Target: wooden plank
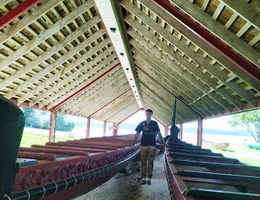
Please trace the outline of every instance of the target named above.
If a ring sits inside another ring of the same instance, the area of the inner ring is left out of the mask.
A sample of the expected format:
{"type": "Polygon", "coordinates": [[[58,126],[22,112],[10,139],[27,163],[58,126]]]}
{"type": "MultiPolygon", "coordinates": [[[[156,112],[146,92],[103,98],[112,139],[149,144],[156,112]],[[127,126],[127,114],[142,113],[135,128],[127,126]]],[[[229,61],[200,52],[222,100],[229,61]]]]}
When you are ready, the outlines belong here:
{"type": "Polygon", "coordinates": [[[1,17],[0,24],[0,29],[4,28],[6,26],[12,22],[16,19],[21,16],[36,5],[42,0],[27,0],[17,5],[14,9],[10,10],[5,15],[1,17]]]}
{"type": "Polygon", "coordinates": [[[93,0],[89,0],[91,1],[87,1],[80,6],[78,8],[67,15],[58,22],[48,29],[42,32],[42,33],[32,40],[25,45],[20,48],[13,54],[12,54],[5,59],[1,62],[0,63],[0,70],[1,70],[6,67],[31,50],[37,46],[42,42],[52,35],[58,31],[63,27],[76,18],[83,13],[87,11],[86,10],[91,8],[94,4],[93,0]]]}
{"type": "MultiPolygon", "coordinates": [[[[63,104],[59,109],[63,112],[65,112],[65,110],[73,109],[76,112],[87,107],[92,104],[90,102],[94,99],[104,96],[103,97],[102,99],[104,99],[108,96],[107,95],[111,93],[112,88],[114,85],[114,79],[111,78],[113,77],[104,77],[104,78],[87,89],[70,99],[70,101],[63,104]],[[78,104],[82,102],[82,103],[85,102],[84,107],[81,106],[84,104],[78,104]],[[100,96],[100,94],[103,94],[104,92],[105,94],[100,96]],[[84,100],[88,99],[88,101],[87,102],[84,100]]],[[[124,76],[119,73],[119,70],[116,75],[124,81],[124,76]]],[[[124,87],[120,81],[120,83],[119,88],[124,87]]]]}
{"type": "MultiPolygon", "coordinates": [[[[29,14],[25,16],[14,26],[9,26],[5,32],[1,33],[0,42],[0,44],[2,44],[19,32],[24,28],[34,22],[48,11],[63,1],[61,0],[57,0],[53,1],[48,1],[43,4],[38,8],[34,10],[29,14]]],[[[2,0],[0,2],[0,8],[1,6],[2,0]]],[[[10,0],[6,0],[8,1],[10,0]]]]}
{"type": "MultiPolygon", "coordinates": [[[[61,65],[76,54],[81,50],[86,48],[86,46],[87,46],[96,39],[100,37],[105,31],[105,30],[100,29],[98,32],[83,42],[67,53],[65,54],[59,59],[52,63],[47,67],[38,73],[34,75],[29,79],[22,84],[7,93],[6,98],[10,99],[10,98],[32,84],[34,82],[38,80],[44,76],[49,73],[56,68],[61,65]]],[[[79,60],[84,61],[87,59],[86,57],[82,56],[81,59],[78,59],[76,60],[75,64],[71,65],[71,66],[75,67],[80,64],[79,60]]],[[[106,40],[99,44],[99,45],[96,51],[98,50],[105,45],[109,43],[109,39],[106,39],[106,40]]],[[[95,53],[90,50],[86,55],[92,55],[95,53]]]]}
{"type": "MultiPolygon", "coordinates": [[[[108,76],[115,70],[115,63],[117,63],[117,61],[113,61],[113,62],[106,66],[107,67],[100,70],[99,71],[99,72],[92,76],[88,77],[90,75],[86,74],[76,78],[78,80],[71,83],[61,90],[56,91],[56,93],[49,97],[45,100],[40,103],[40,107],[46,105],[50,104],[49,107],[50,108],[55,105],[59,105],[59,103],[64,101],[65,100],[77,91],[84,87],[81,85],[86,85],[93,84],[93,81],[97,81],[98,77],[102,76],[104,72],[105,73],[107,72],[109,73],[105,75],[108,76]]],[[[92,74],[97,71],[93,69],[91,69],[93,70],[89,73],[92,74]]]]}
{"type": "Polygon", "coordinates": [[[223,3],[219,3],[219,4],[212,17],[214,20],[217,20],[219,16],[220,16],[222,11],[223,11],[224,7],[224,4],[223,3]]]}
{"type": "MultiPolygon", "coordinates": [[[[42,63],[42,62],[50,57],[66,46],[68,44],[81,35],[87,30],[93,26],[101,20],[100,17],[95,17],[82,26],[70,35],[62,40],[61,41],[50,48],[43,54],[41,55],[36,59],[32,61],[27,65],[22,68],[15,73],[10,76],[5,80],[1,82],[0,83],[0,88],[4,88],[5,87],[17,79],[22,76],[35,67],[42,63]]],[[[102,34],[105,33],[105,29],[104,28],[102,34]]]]}
{"type": "Polygon", "coordinates": [[[259,29],[260,29],[260,13],[258,9],[252,5],[248,3],[247,3],[243,0],[235,0],[237,1],[231,0],[218,0],[227,6],[231,10],[239,15],[247,21],[249,22],[255,27],[259,29]]]}
{"type": "Polygon", "coordinates": [[[100,89],[96,91],[92,94],[88,96],[88,94],[84,95],[81,95],[86,98],[80,98],[77,102],[78,106],[76,106],[70,107],[70,111],[74,113],[84,113],[84,115],[89,116],[91,117],[91,113],[92,114],[100,108],[101,108],[113,99],[117,97],[122,91],[125,91],[129,89],[129,84],[127,84],[127,79],[122,75],[118,75],[118,79],[112,80],[112,85],[111,83],[104,86],[100,89]],[[121,79],[116,88],[115,87],[115,80],[119,80],[120,77],[121,79]]]}
{"type": "Polygon", "coordinates": [[[232,15],[228,20],[225,25],[226,28],[229,29],[233,23],[234,23],[238,16],[236,13],[233,13],[232,15]]]}
{"type": "MultiPolygon", "coordinates": [[[[249,103],[255,106],[256,101],[252,97],[251,93],[247,92],[245,89],[235,85],[230,82],[226,82],[226,76],[218,69],[214,66],[210,65],[207,61],[197,55],[197,53],[195,52],[187,46],[185,45],[175,37],[172,36],[169,32],[163,31],[162,27],[151,19],[146,16],[139,14],[136,8],[135,9],[131,8],[131,12],[132,12],[139,18],[149,26],[153,28],[156,32],[163,36],[167,41],[169,41],[197,63],[202,66],[206,69],[214,76],[223,83],[229,87],[234,91],[237,93],[249,103]]],[[[161,44],[152,33],[148,31],[141,25],[135,20],[134,20],[130,17],[126,17],[125,20],[126,22],[144,35],[156,45],[160,47],[162,49],[167,49],[171,48],[167,46],[163,43],[161,44]]],[[[170,52],[166,50],[166,53],[173,57],[172,54],[175,54],[174,50],[170,52]]],[[[178,59],[178,63],[179,61],[183,59],[178,59]]],[[[258,87],[260,88],[260,84],[258,87]]]]}
{"type": "MultiPolygon", "coordinates": [[[[148,73],[141,68],[144,66],[139,66],[139,63],[137,63],[135,64],[139,67],[136,69],[140,69],[138,71],[139,74],[143,74],[146,78],[147,75],[151,80],[152,81],[159,85],[161,88],[170,93],[170,94],[179,98],[182,96],[175,90],[174,89],[173,85],[165,84],[163,83],[165,82],[152,74],[149,74],[148,76],[149,71],[148,73]]],[[[203,108],[200,109],[196,108],[200,105],[189,105],[184,99],[183,102],[191,111],[196,112],[197,115],[205,116],[211,114],[208,111],[203,109],[203,108]]]]}
{"type": "Polygon", "coordinates": [[[82,76],[76,81],[67,86],[66,89],[58,92],[46,101],[43,102],[38,106],[43,107],[48,104],[47,108],[50,109],[54,107],[56,105],[58,105],[65,100],[75,93],[75,91],[77,91],[81,89],[82,87],[82,85],[87,85],[91,83],[100,77],[105,73],[111,70],[115,69],[115,67],[111,65],[99,71],[93,76],[88,79],[86,79],[86,76],[82,76]]]}
{"type": "Polygon", "coordinates": [[[247,30],[251,27],[251,23],[249,22],[248,22],[237,32],[236,36],[240,38],[241,37],[244,35],[247,30]]]}
{"type": "Polygon", "coordinates": [[[123,119],[130,114],[135,112],[139,108],[136,102],[133,102],[133,103],[120,110],[119,112],[112,116],[107,119],[107,121],[111,121],[110,122],[118,124],[121,120],[122,119],[123,119]]]}
{"type": "MultiPolygon", "coordinates": [[[[146,38],[148,36],[149,39],[151,41],[156,45],[163,50],[175,60],[184,66],[191,72],[196,76],[202,80],[207,84],[213,88],[217,89],[218,84],[209,77],[206,76],[203,72],[187,61],[181,57],[180,58],[176,55],[172,49],[163,43],[159,42],[159,41],[154,39],[151,37],[149,37],[147,32],[146,38]]],[[[147,48],[154,49],[152,45],[144,41],[146,40],[143,39],[141,38],[138,33],[133,33],[132,36],[134,35],[134,38],[138,38],[136,39],[140,42],[146,43],[142,45],[147,48]]],[[[135,28],[143,32],[141,33],[144,34],[146,33],[146,30],[140,27],[137,27],[136,23],[134,24],[135,28]]],[[[167,61],[167,60],[172,63],[171,59],[169,57],[161,55],[161,57],[165,57],[161,60],[167,61]]],[[[234,99],[232,103],[237,106],[242,104],[234,99]]],[[[221,94],[225,96],[223,97],[227,97],[230,95],[226,93],[223,93],[221,94]]]]}
{"type": "Polygon", "coordinates": [[[0,3],[0,8],[4,7],[5,5],[12,1],[13,0],[1,0],[0,3]]]}
{"type": "MultiPolygon", "coordinates": [[[[152,11],[156,13],[160,16],[170,25],[174,27],[188,38],[195,44],[205,51],[225,66],[231,71],[236,73],[237,77],[238,76],[258,91],[259,91],[259,82],[255,79],[249,74],[245,77],[245,71],[241,68],[237,67],[237,65],[225,57],[225,55],[220,53],[214,48],[209,47],[209,44],[207,43],[201,38],[193,32],[191,31],[178,20],[171,15],[171,14],[167,12],[163,9],[155,4],[151,3],[150,2],[148,6],[148,0],[139,0],[143,3],[149,7],[152,11]]],[[[173,2],[180,4],[183,10],[185,7],[185,12],[202,24],[204,26],[210,30],[215,34],[218,34],[222,40],[230,43],[229,45],[235,49],[256,65],[258,64],[260,67],[260,63],[258,63],[258,52],[250,47],[247,43],[244,42],[227,30],[223,29],[223,26],[217,22],[213,20],[205,13],[195,6],[190,6],[189,2],[176,0],[173,2]],[[207,23],[210,21],[212,23],[207,23]]],[[[127,1],[122,1],[123,5],[127,5],[127,1]]]]}
{"type": "Polygon", "coordinates": [[[251,40],[250,40],[248,44],[251,46],[253,46],[260,41],[260,32],[251,40]]]}

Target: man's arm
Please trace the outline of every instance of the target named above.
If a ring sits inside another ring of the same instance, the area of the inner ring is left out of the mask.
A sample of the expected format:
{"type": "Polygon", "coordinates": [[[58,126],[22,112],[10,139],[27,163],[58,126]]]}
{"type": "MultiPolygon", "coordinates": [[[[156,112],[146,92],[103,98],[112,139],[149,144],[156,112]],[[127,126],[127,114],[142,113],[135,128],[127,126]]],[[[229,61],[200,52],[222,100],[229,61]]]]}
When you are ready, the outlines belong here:
{"type": "Polygon", "coordinates": [[[134,135],[134,139],[132,144],[133,146],[136,142],[138,138],[140,133],[136,132],[135,137],[134,135]]]}
{"type": "Polygon", "coordinates": [[[159,130],[158,134],[160,138],[160,139],[164,146],[167,146],[167,144],[166,144],[162,135],[160,131],[159,130]]]}

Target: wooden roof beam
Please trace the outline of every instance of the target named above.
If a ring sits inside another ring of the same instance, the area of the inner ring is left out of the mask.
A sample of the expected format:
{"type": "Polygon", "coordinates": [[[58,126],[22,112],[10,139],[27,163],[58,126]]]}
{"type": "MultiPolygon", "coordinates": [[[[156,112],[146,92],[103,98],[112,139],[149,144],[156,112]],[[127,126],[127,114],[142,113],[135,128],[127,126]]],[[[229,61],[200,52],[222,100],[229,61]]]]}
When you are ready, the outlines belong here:
{"type": "MultiPolygon", "coordinates": [[[[174,36],[169,32],[163,30],[162,26],[157,23],[153,20],[144,14],[141,14],[139,9],[134,6],[129,6],[126,8],[130,10],[130,11],[144,22],[162,36],[173,45],[175,46],[191,58],[197,63],[202,66],[206,69],[219,80],[224,84],[231,88],[234,91],[243,98],[249,103],[250,103],[255,106],[255,100],[251,93],[242,88],[233,82],[227,82],[226,79],[225,75],[219,70],[215,67],[213,66],[205,60],[195,52],[174,36]]],[[[140,24],[135,20],[129,16],[125,18],[126,22],[129,24],[141,33],[155,44],[159,46],[160,43],[160,47],[162,50],[161,46],[165,46],[165,48],[169,49],[173,48],[167,46],[163,43],[159,41],[156,38],[152,33],[147,30],[140,24]]],[[[170,55],[175,54],[176,54],[174,50],[172,50],[170,55]]],[[[183,58],[178,59],[183,61],[183,58]]]]}
{"type": "Polygon", "coordinates": [[[95,0],[96,6],[97,7],[107,31],[113,45],[117,54],[124,71],[131,87],[133,91],[133,93],[136,93],[135,97],[139,107],[143,107],[142,104],[142,99],[140,95],[139,88],[136,78],[136,75],[133,66],[133,61],[130,52],[130,48],[128,42],[127,36],[124,23],[123,22],[122,12],[118,0],[111,1],[101,0],[95,0]]]}
{"type": "Polygon", "coordinates": [[[254,7],[248,3],[243,0],[235,0],[237,1],[231,0],[218,0],[221,2],[231,10],[236,13],[242,18],[243,18],[247,21],[251,23],[254,27],[260,29],[260,14],[259,10],[258,10],[254,7]]]}
{"type": "MultiPolygon", "coordinates": [[[[230,105],[226,103],[224,103],[214,96],[214,98],[212,98],[212,91],[210,94],[209,92],[211,89],[206,85],[202,82],[196,79],[196,77],[194,76],[186,70],[185,71],[178,65],[173,65],[173,62],[170,66],[166,63],[165,62],[164,67],[165,69],[170,76],[173,75],[177,79],[183,82],[183,84],[187,87],[194,88],[193,90],[201,96],[201,98],[205,98],[207,94],[212,100],[209,102],[213,103],[213,101],[217,101],[215,102],[219,105],[218,107],[220,110],[225,109],[229,109],[230,105]],[[191,85],[186,82],[187,81],[191,83],[191,85]],[[199,89],[202,92],[198,92],[199,89]],[[202,93],[206,95],[204,95],[200,94],[202,93]],[[178,77],[177,73],[178,74],[180,75],[178,77]]],[[[155,52],[154,50],[153,53],[148,53],[148,50],[147,50],[137,42],[134,42],[133,45],[135,48],[131,51],[135,54],[139,54],[143,59],[147,59],[151,61],[151,65],[157,66],[155,67],[160,69],[162,61],[166,61],[164,59],[160,60],[159,57],[157,62],[156,60],[156,56],[153,56],[155,52]]],[[[130,44],[131,42],[133,40],[130,40],[130,44]]]]}
{"type": "MultiPolygon", "coordinates": [[[[254,65],[249,62],[230,48],[209,32],[190,18],[180,10],[171,4],[166,0],[153,0],[154,3],[148,0],[140,0],[140,2],[149,8],[173,27],[174,27],[186,37],[188,38],[195,44],[205,51],[247,83],[258,91],[260,91],[260,86],[259,81],[260,73],[254,65]]],[[[204,19],[210,16],[205,16],[201,17],[201,24],[206,23],[207,27],[212,26],[212,33],[215,31],[220,31],[221,36],[221,40],[228,42],[234,41],[230,46],[236,49],[240,49],[242,53],[240,54],[244,55],[256,64],[260,65],[258,62],[259,57],[257,52],[253,50],[250,46],[237,41],[238,38],[230,33],[228,30],[223,29],[223,26],[219,27],[219,24],[215,21],[211,19],[212,24],[207,22],[209,21],[204,19]],[[214,21],[218,24],[213,24],[214,21]],[[228,34],[228,39],[225,38],[228,34]],[[252,55],[255,57],[251,59],[252,55]],[[234,38],[231,40],[230,38],[234,38]]],[[[186,1],[178,0],[174,0],[174,4],[182,5],[181,9],[185,3],[185,8],[190,9],[189,14],[193,16],[198,20],[200,13],[206,14],[200,10],[193,11],[196,9],[196,6],[192,6],[186,1]]]]}
{"type": "Polygon", "coordinates": [[[65,26],[70,22],[92,7],[93,7],[94,3],[93,0],[88,0],[81,5],[63,18],[48,29],[44,31],[39,35],[20,48],[1,62],[0,63],[0,70],[1,70],[9,65],[13,62],[15,61],[37,46],[42,42],[51,36],[65,26]]]}
{"type": "Polygon", "coordinates": [[[79,93],[97,81],[103,77],[108,74],[115,69],[121,65],[118,63],[113,66],[111,68],[111,66],[101,70],[93,76],[91,78],[87,79],[84,76],[79,79],[78,79],[77,83],[69,85],[67,93],[65,92],[66,93],[61,96],[61,94],[57,93],[52,100],[52,98],[51,98],[47,101],[42,102],[40,105],[42,106],[49,105],[46,107],[50,110],[51,109],[56,109],[61,105],[79,93]],[[83,83],[85,83],[85,86],[82,87],[82,84],[83,83]],[[80,85],[78,85],[80,81],[81,82],[82,82],[80,85]],[[74,88],[73,89],[73,90],[70,89],[74,88]],[[56,101],[51,101],[54,100],[56,101]]]}
{"type": "Polygon", "coordinates": [[[59,109],[63,112],[70,110],[73,110],[75,113],[81,110],[86,109],[90,109],[87,111],[91,112],[91,107],[95,106],[99,107],[99,106],[103,100],[107,101],[105,100],[111,99],[111,96],[114,96],[116,92],[120,92],[121,91],[129,89],[129,85],[125,83],[128,81],[125,79],[124,74],[120,74],[121,71],[117,71],[119,72],[113,75],[117,77],[116,78],[115,80],[112,75],[112,77],[107,77],[101,80],[93,86],[82,92],[77,95],[68,102],[64,104],[59,109]]]}
{"type": "Polygon", "coordinates": [[[113,103],[109,104],[103,109],[99,111],[93,115],[92,114],[93,118],[100,119],[103,121],[105,120],[116,113],[119,110],[123,107],[132,103],[135,102],[135,99],[132,92],[128,92],[127,91],[126,96],[121,96],[121,98],[116,99],[113,103]]]}
{"type": "Polygon", "coordinates": [[[109,105],[117,100],[121,97],[122,97],[127,94],[128,94],[131,89],[130,88],[128,89],[119,95],[115,98],[108,102],[104,105],[89,115],[88,117],[92,117],[93,116],[109,105]]]}
{"type": "MultiPolygon", "coordinates": [[[[69,72],[74,68],[75,68],[76,65],[75,65],[78,60],[82,60],[82,57],[86,56],[87,52],[85,55],[78,59],[72,64],[66,67],[64,67],[64,69],[57,72],[53,75],[49,77],[49,78],[45,80],[30,91],[23,95],[22,97],[18,99],[18,102],[19,104],[35,95],[46,88],[47,87],[52,83],[57,80],[65,74],[69,72]]],[[[106,50],[99,54],[99,56],[93,59],[89,62],[88,61],[88,66],[92,66],[101,59],[107,56],[107,55],[110,55],[108,59],[106,57],[104,62],[109,62],[113,60],[114,60],[115,57],[112,57],[114,56],[109,54],[112,53],[114,51],[112,47],[107,49],[106,50]],[[108,60],[110,61],[107,61],[108,60]]],[[[92,50],[97,49],[99,46],[100,45],[96,45],[92,50]]],[[[30,102],[32,103],[37,100],[35,98],[30,102]]],[[[89,67],[85,68],[88,69],[88,68],[89,67]]],[[[38,95],[37,98],[39,98],[38,95]]],[[[80,69],[79,71],[81,71],[80,69]]]]}
{"type": "MultiPolygon", "coordinates": [[[[12,10],[11,10],[2,17],[1,16],[0,23],[0,29],[1,29],[23,14],[33,7],[42,0],[27,0],[25,1],[17,6],[17,7],[12,10]]],[[[4,4],[1,5],[5,5],[8,1],[4,1],[4,4]]]]}
{"type": "MultiPolygon", "coordinates": [[[[169,95],[172,97],[170,98],[176,98],[174,95],[175,95],[179,97],[178,98],[183,99],[179,93],[171,86],[173,85],[166,84],[165,85],[163,81],[156,81],[159,80],[159,79],[150,74],[149,74],[145,71],[139,66],[137,66],[138,68],[138,73],[140,74],[140,78],[146,81],[148,85],[148,82],[152,89],[158,91],[156,92],[161,94],[162,90],[163,91],[169,95]],[[174,94],[170,92],[168,91],[174,91],[174,94]]],[[[190,107],[194,110],[202,115],[210,115],[210,112],[204,108],[197,102],[192,105],[188,105],[191,106],[189,107],[188,107],[181,101],[180,101],[182,106],[183,105],[189,109],[189,112],[191,112],[195,113],[191,110],[190,110],[190,107]]],[[[196,116],[196,113],[195,114],[196,116]]]]}
{"type": "MultiPolygon", "coordinates": [[[[85,25],[84,25],[67,37],[63,40],[53,46],[49,49],[43,54],[41,55],[36,59],[32,61],[27,65],[13,74],[5,80],[1,82],[0,83],[0,88],[3,88],[10,84],[31,70],[39,65],[45,60],[52,56],[56,53],[74,40],[81,35],[88,29],[92,27],[101,19],[97,17],[85,25]]],[[[105,29],[100,29],[100,30],[89,37],[89,38],[78,45],[71,51],[66,53],[62,57],[51,64],[36,75],[34,75],[34,77],[31,77],[35,80],[30,79],[26,81],[20,85],[15,89],[13,91],[17,92],[16,93],[10,92],[6,96],[6,98],[10,98],[21,91],[28,86],[33,83],[38,79],[40,79],[43,75],[43,71],[45,71],[45,74],[56,68],[58,66],[67,60],[72,56],[82,49],[83,49],[93,41],[100,37],[101,35],[105,33],[105,29]]]]}
{"type": "Polygon", "coordinates": [[[197,115],[199,116],[203,116],[199,113],[204,113],[201,111],[196,111],[196,108],[194,108],[190,106],[182,100],[183,99],[177,98],[179,97],[164,86],[164,85],[157,80],[151,76],[146,72],[143,70],[138,66],[137,66],[139,70],[147,76],[151,80],[161,87],[163,89],[176,98],[182,103],[186,106],[193,112],[197,115]]]}
{"type": "MultiPolygon", "coordinates": [[[[167,107],[171,113],[172,116],[172,112],[170,111],[174,110],[172,109],[173,105],[170,105],[168,101],[169,101],[169,98],[167,102],[166,100],[165,100],[163,95],[159,93],[155,92],[145,84],[144,83],[140,83],[141,87],[142,92],[143,92],[149,96],[151,96],[152,99],[153,97],[157,99],[161,102],[167,107]]],[[[189,117],[186,112],[182,114],[179,110],[178,108],[177,110],[177,114],[180,115],[181,122],[182,121],[185,119],[189,119],[193,114],[191,111],[190,113],[192,113],[189,117]],[[185,118],[184,116],[185,114],[185,118]]]]}
{"type": "MultiPolygon", "coordinates": [[[[151,64],[152,63],[146,61],[146,62],[141,61],[141,59],[140,58],[136,58],[135,54],[133,57],[136,59],[136,66],[137,64],[140,68],[141,69],[147,72],[149,72],[149,75],[153,77],[153,78],[157,80],[159,79],[162,84],[166,85],[173,90],[178,98],[180,98],[185,99],[185,103],[186,103],[190,106],[194,106],[196,107],[196,100],[189,96],[189,91],[186,91],[181,88],[183,87],[180,87],[176,86],[174,79],[173,80],[169,80],[166,78],[161,78],[163,77],[160,73],[160,72],[156,70],[156,67],[151,64]],[[152,69],[150,68],[151,66],[152,68],[152,69]],[[192,102],[194,102],[195,100],[195,103],[192,102]],[[154,70],[154,74],[153,72],[154,70]]],[[[202,108],[197,110],[201,110],[203,112],[211,112],[211,109],[208,110],[207,108],[202,108]]]]}
{"type": "MultiPolygon", "coordinates": [[[[7,27],[7,29],[5,32],[1,33],[0,42],[0,44],[2,44],[19,32],[24,28],[34,22],[48,11],[63,1],[61,0],[57,0],[53,1],[54,0],[45,2],[38,8],[34,10],[29,14],[25,16],[14,26],[7,27]]],[[[2,7],[12,0],[1,0],[0,3],[0,8],[2,7]]]]}
{"type": "MultiPolygon", "coordinates": [[[[232,100],[230,99],[234,97],[226,91],[219,90],[219,92],[217,87],[219,85],[212,79],[204,74],[202,71],[197,68],[192,64],[186,60],[176,55],[172,49],[164,44],[160,42],[153,40],[149,40],[156,42],[157,47],[159,47],[176,61],[178,62],[186,68],[192,73],[196,76],[202,81],[208,85],[212,88],[213,88],[217,91],[224,97],[229,100],[232,100]]],[[[185,77],[185,74],[181,68],[178,70],[178,65],[174,62],[167,56],[162,55],[164,54],[158,53],[157,58],[159,56],[163,62],[170,66],[177,66],[177,67],[173,68],[178,71],[179,71],[180,76],[184,76],[185,77]]],[[[143,49],[148,49],[153,51],[154,52],[157,50],[153,45],[142,38],[139,34],[135,33],[135,37],[134,34],[130,34],[139,41],[138,42],[142,43],[143,47],[143,49]]],[[[242,104],[239,100],[234,99],[230,102],[239,108],[243,105],[242,104]]],[[[212,92],[210,91],[210,87],[207,92],[208,93],[212,92]]],[[[137,46],[136,42],[133,46],[137,46]]],[[[186,78],[190,78],[190,76],[186,77],[186,78]]],[[[193,83],[196,84],[197,81],[193,83]]],[[[131,44],[131,39],[130,42],[131,44]]],[[[224,104],[219,104],[222,105],[224,104]]],[[[226,105],[225,108],[227,107],[226,105]]]]}
{"type": "MultiPolygon", "coordinates": [[[[51,94],[56,91],[60,88],[64,86],[62,85],[68,84],[69,81],[70,80],[77,79],[77,77],[84,74],[91,73],[94,71],[91,64],[90,66],[88,63],[88,62],[82,66],[73,73],[69,75],[69,80],[67,78],[61,80],[60,79],[58,83],[53,86],[49,88],[48,89],[48,93],[44,92],[41,94],[40,94],[35,98],[31,101],[31,105],[32,105],[40,101],[50,94],[51,94]],[[90,70],[90,72],[87,71],[90,70]]],[[[69,69],[71,70],[75,68],[76,68],[76,66],[80,65],[80,63],[83,62],[89,57],[95,53],[91,52],[87,52],[86,54],[82,55],[80,59],[77,59],[74,63],[68,66],[65,70],[61,70],[61,73],[57,73],[63,75],[69,72],[68,68],[69,69]],[[80,61],[78,60],[81,60],[81,62],[80,61]]],[[[111,56],[109,62],[98,65],[98,67],[104,67],[106,63],[106,65],[110,65],[111,62],[117,62],[113,59],[117,58],[115,56],[111,56]]],[[[51,84],[54,78],[46,79],[51,82],[48,83],[51,84]]],[[[97,51],[100,47],[99,45],[96,49],[92,48],[91,50],[95,50],[97,51]]],[[[48,87],[50,85],[45,85],[45,87],[48,87]]]]}
{"type": "Polygon", "coordinates": [[[121,112],[109,118],[110,121],[114,121],[116,124],[120,124],[127,120],[128,119],[141,110],[143,110],[143,108],[139,108],[137,104],[135,103],[132,104],[120,111],[121,112]],[[135,106],[133,110],[133,112],[129,112],[130,109],[128,109],[129,107],[133,108],[133,104],[135,106]],[[121,113],[123,114],[120,114],[121,113]]]}
{"type": "Polygon", "coordinates": [[[126,84],[127,80],[119,74],[121,71],[118,73],[114,75],[118,75],[119,78],[123,79],[123,81],[118,82],[118,87],[113,87],[115,83],[118,79],[111,79],[112,81],[108,84],[104,86],[100,89],[98,90],[94,93],[89,95],[89,97],[86,97],[84,102],[84,99],[81,100],[82,103],[83,104],[75,108],[75,113],[79,113],[82,112],[86,114],[87,116],[88,117],[101,107],[102,107],[110,101],[120,95],[117,94],[119,94],[126,91],[130,88],[129,85],[126,84]]]}
{"type": "Polygon", "coordinates": [[[97,96],[92,96],[84,101],[79,102],[79,106],[75,109],[70,109],[70,112],[73,113],[81,113],[88,117],[89,116],[91,115],[101,108],[106,107],[106,104],[107,106],[108,102],[112,102],[111,103],[116,100],[118,96],[120,96],[119,94],[123,93],[124,94],[130,89],[129,86],[130,85],[125,84],[117,88],[112,90],[112,93],[110,89],[110,93],[102,93],[102,94],[101,98],[100,96],[96,95],[97,96]],[[105,98],[102,98],[103,95],[107,95],[106,96],[105,98]]]}

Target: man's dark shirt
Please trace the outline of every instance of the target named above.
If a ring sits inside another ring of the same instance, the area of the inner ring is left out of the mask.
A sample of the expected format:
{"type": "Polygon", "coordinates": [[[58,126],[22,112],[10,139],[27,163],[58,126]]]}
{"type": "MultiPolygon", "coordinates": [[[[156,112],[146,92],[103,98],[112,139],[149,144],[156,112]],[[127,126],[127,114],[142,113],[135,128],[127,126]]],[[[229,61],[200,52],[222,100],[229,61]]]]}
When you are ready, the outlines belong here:
{"type": "Polygon", "coordinates": [[[149,124],[145,121],[141,122],[136,128],[135,131],[139,133],[141,133],[142,131],[141,146],[156,146],[156,136],[159,131],[160,133],[160,130],[157,122],[152,120],[151,120],[149,124]]]}

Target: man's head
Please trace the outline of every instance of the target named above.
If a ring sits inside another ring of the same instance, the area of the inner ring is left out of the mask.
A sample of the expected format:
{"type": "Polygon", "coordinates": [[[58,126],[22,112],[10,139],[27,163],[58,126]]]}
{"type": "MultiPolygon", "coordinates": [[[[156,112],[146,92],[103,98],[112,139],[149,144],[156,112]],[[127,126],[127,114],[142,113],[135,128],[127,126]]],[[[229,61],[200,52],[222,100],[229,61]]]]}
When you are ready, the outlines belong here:
{"type": "Polygon", "coordinates": [[[150,121],[153,114],[153,111],[151,109],[147,109],[146,112],[146,120],[149,120],[150,121]]]}

